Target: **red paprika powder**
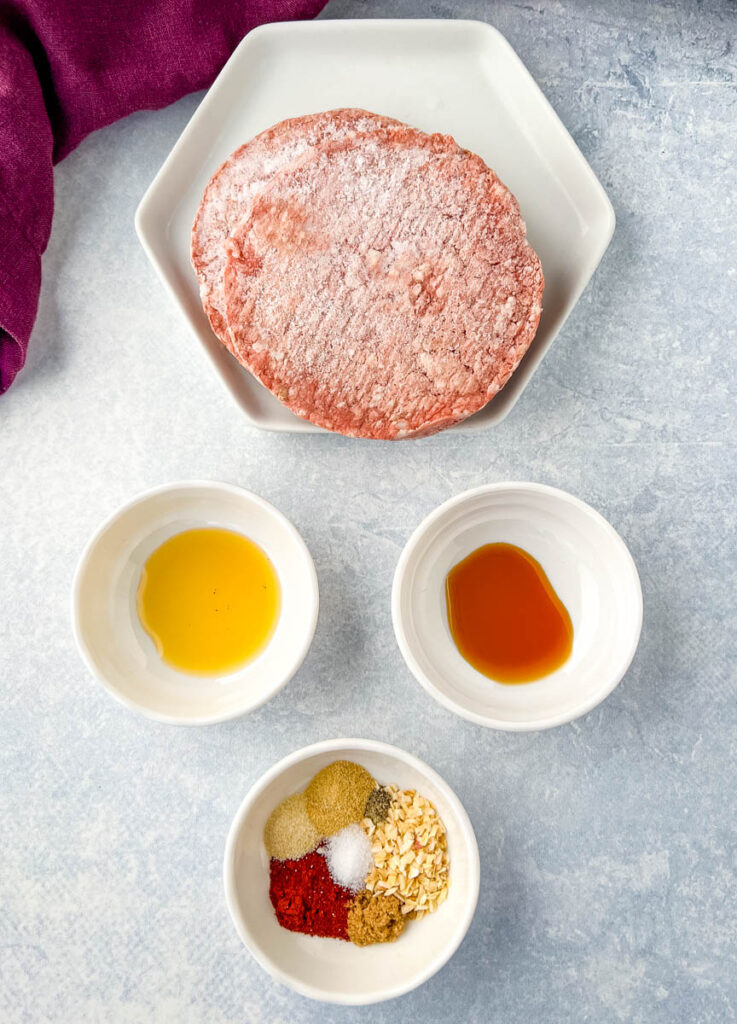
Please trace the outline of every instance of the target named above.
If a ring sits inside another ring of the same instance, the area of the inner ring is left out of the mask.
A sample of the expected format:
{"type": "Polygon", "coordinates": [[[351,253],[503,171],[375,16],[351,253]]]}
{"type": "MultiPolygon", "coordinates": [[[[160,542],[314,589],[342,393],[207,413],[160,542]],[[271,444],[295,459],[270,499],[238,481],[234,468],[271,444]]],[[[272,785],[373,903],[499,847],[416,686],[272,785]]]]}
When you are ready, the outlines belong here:
{"type": "Polygon", "coordinates": [[[347,927],[348,905],[355,896],[351,891],[336,884],[331,877],[325,858],[316,850],[297,860],[270,860],[270,883],[269,896],[280,925],[286,929],[312,935],[348,940],[347,927]]]}

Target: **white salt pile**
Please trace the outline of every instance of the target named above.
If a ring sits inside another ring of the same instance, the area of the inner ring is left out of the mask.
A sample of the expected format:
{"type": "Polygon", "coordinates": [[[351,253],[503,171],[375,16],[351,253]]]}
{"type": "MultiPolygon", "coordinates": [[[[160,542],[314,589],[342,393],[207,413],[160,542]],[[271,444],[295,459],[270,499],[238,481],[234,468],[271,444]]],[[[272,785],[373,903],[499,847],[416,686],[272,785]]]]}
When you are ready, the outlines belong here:
{"type": "Polygon", "coordinates": [[[336,883],[354,891],[362,890],[366,878],[373,865],[371,843],[361,826],[352,823],[329,838],[319,852],[325,856],[331,876],[336,883]]]}

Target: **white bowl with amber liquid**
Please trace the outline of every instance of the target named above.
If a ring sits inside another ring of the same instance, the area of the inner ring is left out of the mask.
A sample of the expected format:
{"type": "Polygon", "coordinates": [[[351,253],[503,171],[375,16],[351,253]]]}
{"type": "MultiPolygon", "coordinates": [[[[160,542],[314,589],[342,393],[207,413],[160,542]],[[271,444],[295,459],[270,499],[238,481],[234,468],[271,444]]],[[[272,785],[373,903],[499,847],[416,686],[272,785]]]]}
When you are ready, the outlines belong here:
{"type": "Polygon", "coordinates": [[[270,768],[251,788],[237,811],[229,832],[224,857],[224,882],[227,905],[236,930],[253,957],[274,980],[309,998],[346,1005],[362,1005],[391,999],[415,989],[443,967],[460,946],[473,919],[479,895],[480,873],[478,846],[470,819],[456,794],[432,768],[402,749],[369,739],[333,739],[297,750],[270,768]],[[360,763],[381,785],[395,784],[401,789],[414,789],[431,801],[445,826],[449,861],[448,898],[433,912],[409,923],[396,941],[361,947],[340,939],[311,936],[283,929],[278,922],[269,898],[269,857],[263,841],[264,827],[273,809],[287,797],[303,790],[318,771],[337,759],[360,763]]]}
{"type": "Polygon", "coordinates": [[[634,656],[641,632],[643,608],[639,574],[625,543],[610,524],[588,504],[565,492],[539,483],[494,483],[459,494],[436,509],[417,527],[402,552],[395,573],[392,597],[392,615],[396,638],[409,669],[427,692],[445,708],[479,725],[509,731],[540,730],[567,723],[590,711],[609,695],[623,677],[634,656]],[[484,544],[507,543],[521,548],[538,562],[570,617],[573,629],[572,653],[559,668],[535,681],[511,685],[487,677],[461,655],[451,635],[446,602],[447,572],[484,544]]]}
{"type": "Polygon", "coordinates": [[[72,623],[77,646],[90,671],[114,697],[129,708],[161,722],[194,725],[222,722],[256,709],[283,688],[301,665],[314,636],[319,604],[317,579],[311,555],[295,527],[273,506],[255,494],[229,484],[195,481],[169,484],[140,494],[105,521],[89,542],[80,559],[72,590],[72,623]],[[184,672],[166,663],[139,618],[137,595],[143,569],[150,555],[176,533],[204,527],[228,529],[248,538],[265,552],[277,575],[281,592],[278,618],[267,644],[256,657],[232,671],[209,675],[184,672]]]}

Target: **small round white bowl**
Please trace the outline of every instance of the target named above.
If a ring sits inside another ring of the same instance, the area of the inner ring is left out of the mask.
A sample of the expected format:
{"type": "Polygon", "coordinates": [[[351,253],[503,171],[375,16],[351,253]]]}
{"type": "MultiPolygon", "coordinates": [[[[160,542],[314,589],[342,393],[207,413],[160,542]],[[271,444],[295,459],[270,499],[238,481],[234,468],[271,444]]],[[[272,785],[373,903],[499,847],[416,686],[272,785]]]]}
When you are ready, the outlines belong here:
{"type": "Polygon", "coordinates": [[[470,490],[442,504],[418,526],[402,552],[395,573],[392,597],[392,617],[397,641],[407,664],[419,683],[445,708],[479,725],[510,731],[541,730],[569,722],[591,710],[612,692],[630,665],[638,644],[642,622],[642,594],[636,566],[625,544],[610,524],[586,503],[558,489],[534,483],[497,483],[470,490]],[[538,560],[571,617],[574,632],[572,656],[557,670],[539,681],[514,686],[495,682],[474,669],[458,652],[449,630],[445,593],[447,571],[481,545],[503,541],[520,546],[538,560]]]}
{"type": "Polygon", "coordinates": [[[228,484],[196,481],[170,484],[147,491],[130,501],[103,523],[84,550],[77,569],[72,590],[72,622],[78,649],[91,672],[113,696],[130,708],[158,721],[192,725],[222,722],[255,709],[275,695],[295,674],[311,645],[318,614],[318,586],[313,562],[304,541],[289,521],[269,503],[247,491],[228,484]],[[241,532],[261,547],[273,563],[281,584],[282,598],[280,615],[274,634],[264,651],[240,669],[224,676],[188,675],[165,664],[138,618],[136,596],[142,568],[149,555],[172,535],[196,527],[222,527],[241,532]]]}
{"type": "Polygon", "coordinates": [[[449,960],[464,938],[474,914],[478,898],[480,873],[478,849],[472,825],[459,799],[438,774],[420,760],[398,748],[376,741],[361,739],[338,739],[310,745],[284,758],[261,777],[244,799],[230,828],[224,856],[224,882],[227,905],[238,934],[258,963],[276,980],[304,996],[327,1002],[356,1006],[395,998],[423,984],[449,960]],[[449,896],[436,912],[409,924],[396,942],[360,948],[346,941],[307,936],[285,930],[278,924],[269,897],[269,859],[263,841],[263,829],[270,813],[285,797],[303,790],[317,771],[338,758],[355,761],[366,768],[381,783],[416,789],[434,803],[447,831],[450,871],[449,896]]]}

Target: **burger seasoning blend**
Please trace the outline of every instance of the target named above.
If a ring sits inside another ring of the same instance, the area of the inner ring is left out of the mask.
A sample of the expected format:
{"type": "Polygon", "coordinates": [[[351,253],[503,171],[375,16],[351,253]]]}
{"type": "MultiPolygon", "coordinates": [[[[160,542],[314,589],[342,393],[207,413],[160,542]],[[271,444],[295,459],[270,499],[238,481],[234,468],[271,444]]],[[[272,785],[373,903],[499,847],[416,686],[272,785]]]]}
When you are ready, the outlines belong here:
{"type": "Polygon", "coordinates": [[[401,790],[395,785],[379,785],[363,767],[350,761],[336,761],[317,772],[304,791],[285,798],[271,813],[264,829],[264,844],[271,859],[269,895],[279,924],[288,930],[321,937],[348,940],[359,946],[395,941],[402,933],[408,920],[417,919],[437,909],[448,895],[449,867],[446,831],[434,805],[415,790],[401,790]]]}

